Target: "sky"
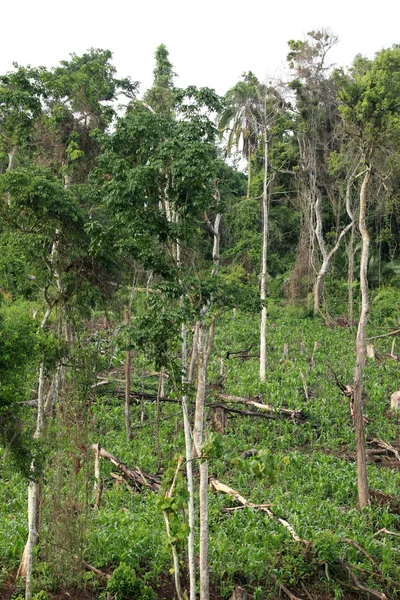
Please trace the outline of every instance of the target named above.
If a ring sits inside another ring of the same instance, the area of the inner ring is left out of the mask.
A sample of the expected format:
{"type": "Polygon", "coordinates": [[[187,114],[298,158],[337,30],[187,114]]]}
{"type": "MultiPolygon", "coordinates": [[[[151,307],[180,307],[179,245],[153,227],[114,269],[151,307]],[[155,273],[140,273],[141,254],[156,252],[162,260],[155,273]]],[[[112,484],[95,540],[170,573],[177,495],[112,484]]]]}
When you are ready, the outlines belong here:
{"type": "Polygon", "coordinates": [[[312,0],[214,0],[107,0],[69,0],[65,3],[54,0],[21,0],[17,3],[3,2],[1,10],[0,75],[11,70],[13,61],[25,65],[53,67],[73,53],[81,55],[90,47],[108,49],[113,52],[113,61],[120,77],[130,76],[141,83],[140,92],[151,86],[155,49],[161,43],[166,44],[177,75],[176,84],[180,87],[191,85],[212,87],[222,95],[239,80],[242,73],[251,70],[263,81],[284,75],[288,39],[304,39],[308,31],[328,27],[339,37],[339,42],[330,54],[330,60],[339,66],[349,66],[357,52],[373,59],[375,52],[400,42],[400,3],[396,0],[384,0],[368,5],[366,0],[338,0],[331,2],[312,0]]]}

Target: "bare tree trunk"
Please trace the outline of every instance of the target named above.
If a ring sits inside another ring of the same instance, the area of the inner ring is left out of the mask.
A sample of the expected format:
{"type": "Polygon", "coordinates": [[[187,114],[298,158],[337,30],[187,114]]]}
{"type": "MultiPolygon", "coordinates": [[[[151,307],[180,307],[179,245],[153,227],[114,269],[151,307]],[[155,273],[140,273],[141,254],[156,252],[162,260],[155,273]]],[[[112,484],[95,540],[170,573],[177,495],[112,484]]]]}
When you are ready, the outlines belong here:
{"type": "Polygon", "coordinates": [[[188,374],[187,379],[189,383],[192,383],[196,367],[198,354],[198,348],[199,328],[199,324],[197,321],[193,334],[191,357],[188,374]]]}
{"type": "MultiPolygon", "coordinates": [[[[8,153],[8,166],[7,164],[6,172],[7,172],[12,170],[14,165],[14,159],[16,150],[16,146],[14,145],[8,153]]],[[[11,199],[10,194],[7,193],[6,198],[6,202],[8,207],[10,207],[11,203],[11,199]]]]}
{"type": "MultiPolygon", "coordinates": [[[[167,511],[163,511],[167,534],[170,541],[173,559],[174,567],[174,572],[175,586],[178,598],[178,600],[183,600],[182,588],[181,587],[180,574],[179,559],[176,544],[177,543],[172,541],[169,516],[167,511]]],[[[182,457],[179,458],[173,481],[170,490],[166,492],[166,497],[171,498],[172,496],[176,481],[176,478],[181,466],[182,462],[182,457]]]]}
{"type": "Polygon", "coordinates": [[[320,191],[315,186],[315,193],[316,199],[314,209],[315,210],[316,224],[315,232],[323,260],[314,285],[314,314],[318,313],[320,308],[323,286],[333,257],[339,248],[342,241],[348,231],[354,231],[354,217],[351,205],[351,191],[354,180],[356,177],[356,173],[359,167],[359,161],[347,180],[345,203],[347,213],[350,219],[350,223],[341,231],[337,238],[335,246],[328,252],[323,235],[322,226],[322,196],[320,191]]]}
{"type": "MultiPolygon", "coordinates": [[[[130,415],[130,403],[131,381],[131,353],[130,348],[126,351],[125,370],[125,392],[124,413],[126,433],[127,439],[128,441],[132,439],[132,429],[130,415]]],[[[125,311],[125,324],[129,327],[131,323],[131,312],[129,306],[125,311]]]]}
{"type": "MultiPolygon", "coordinates": [[[[203,442],[205,402],[206,380],[207,366],[206,351],[207,329],[205,322],[201,321],[199,325],[197,388],[193,440],[195,456],[200,458],[203,442]]],[[[201,460],[200,467],[200,489],[199,489],[200,501],[200,600],[209,600],[209,580],[208,557],[208,464],[207,460],[201,460]]]]}
{"type": "MultiPolygon", "coordinates": [[[[192,451],[191,432],[188,409],[188,398],[185,392],[182,397],[182,405],[185,441],[186,472],[187,476],[187,487],[189,495],[188,504],[188,521],[189,525],[188,544],[188,552],[189,584],[190,588],[189,595],[189,600],[196,600],[196,577],[195,554],[195,522],[194,499],[193,467],[192,458],[192,451]]],[[[182,386],[184,387],[187,383],[191,383],[191,379],[187,379],[187,331],[185,323],[182,323],[181,333],[182,337],[182,386]]],[[[176,243],[176,257],[178,269],[181,265],[181,250],[179,242],[176,243]]],[[[183,296],[180,300],[181,307],[183,307],[183,296]]]]}
{"type": "Polygon", "coordinates": [[[362,238],[362,248],[360,270],[360,285],[361,289],[362,305],[356,340],[356,349],[357,355],[354,376],[354,416],[356,435],[357,466],[359,507],[362,509],[370,503],[366,465],[365,433],[364,428],[363,403],[362,393],[363,381],[363,373],[365,364],[366,352],[366,328],[369,311],[368,287],[367,272],[370,240],[366,224],[367,192],[371,176],[370,167],[365,173],[360,192],[360,203],[359,228],[362,238]]]}
{"type": "Polygon", "coordinates": [[[249,142],[247,161],[248,171],[247,194],[247,199],[248,201],[250,197],[251,179],[251,147],[249,142]]]}
{"type": "MultiPolygon", "coordinates": [[[[36,527],[38,520],[38,485],[36,469],[37,465],[35,459],[33,459],[30,467],[31,475],[31,479],[28,488],[28,539],[26,543],[17,574],[18,577],[26,577],[25,590],[25,600],[31,600],[32,594],[31,588],[34,546],[38,543],[39,534],[36,527]]],[[[44,362],[42,361],[40,365],[39,373],[38,394],[38,402],[36,428],[34,435],[34,439],[39,439],[41,435],[43,427],[44,407],[44,362]]]]}
{"type": "Polygon", "coordinates": [[[348,260],[348,319],[351,324],[353,320],[353,293],[354,271],[354,222],[351,230],[349,243],[347,248],[348,260]]]}
{"type": "Polygon", "coordinates": [[[263,225],[263,233],[262,237],[263,241],[262,250],[261,276],[260,297],[262,307],[261,314],[260,337],[260,381],[266,382],[266,337],[267,315],[266,299],[267,297],[267,257],[268,235],[268,183],[267,179],[268,175],[268,141],[266,125],[264,123],[263,139],[264,137],[264,165],[263,186],[262,203],[263,225]]]}

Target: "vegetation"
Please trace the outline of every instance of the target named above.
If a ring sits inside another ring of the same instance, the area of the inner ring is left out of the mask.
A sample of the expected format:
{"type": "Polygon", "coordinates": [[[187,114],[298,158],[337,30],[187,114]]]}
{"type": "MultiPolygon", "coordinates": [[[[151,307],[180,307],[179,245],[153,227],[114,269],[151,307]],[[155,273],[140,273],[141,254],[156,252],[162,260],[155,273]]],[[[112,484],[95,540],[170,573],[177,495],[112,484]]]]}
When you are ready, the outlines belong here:
{"type": "Polygon", "coordinates": [[[162,44],[155,52],[154,85],[140,98],[138,81],[116,78],[109,51],[92,49],[80,57],[75,55],[52,70],[19,66],[0,78],[0,553],[0,598],[46,600],[68,589],[71,596],[105,599],[208,598],[400,598],[400,414],[392,394],[399,390],[399,205],[400,109],[398,103],[399,46],[380,51],[372,62],[359,56],[349,69],[332,70],[327,57],[336,37],[326,30],[310,32],[304,41],[289,41],[290,82],[262,84],[250,71],[221,98],[208,88],[177,89],[167,48],[162,44]],[[233,165],[236,157],[247,164],[247,176],[233,165]]]}

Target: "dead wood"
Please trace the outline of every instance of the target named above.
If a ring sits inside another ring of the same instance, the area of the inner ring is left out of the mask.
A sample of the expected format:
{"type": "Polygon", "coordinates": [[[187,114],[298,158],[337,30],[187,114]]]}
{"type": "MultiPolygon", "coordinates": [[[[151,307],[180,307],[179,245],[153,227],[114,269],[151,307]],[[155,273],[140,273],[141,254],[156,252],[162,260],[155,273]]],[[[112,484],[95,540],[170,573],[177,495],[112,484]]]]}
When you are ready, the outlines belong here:
{"type": "Polygon", "coordinates": [[[110,472],[110,476],[117,482],[120,483],[124,483],[128,490],[134,495],[136,494],[136,492],[131,486],[127,480],[122,476],[116,473],[112,472],[110,472]]]}
{"type": "Polygon", "coordinates": [[[375,336],[367,338],[368,341],[372,341],[373,340],[387,337],[395,335],[400,334],[400,329],[393,331],[388,333],[375,336]]]}
{"type": "Polygon", "coordinates": [[[102,495],[103,489],[103,480],[101,479],[99,479],[97,487],[97,493],[94,507],[98,510],[100,506],[101,502],[102,495]]]}
{"type": "Polygon", "coordinates": [[[370,562],[374,568],[377,568],[377,564],[370,554],[363,548],[358,543],[351,539],[347,537],[343,539],[343,542],[347,543],[354,547],[355,548],[365,556],[370,562]]]}
{"type": "Polygon", "coordinates": [[[260,358],[260,354],[240,354],[238,355],[232,356],[229,358],[234,359],[239,359],[246,360],[252,358],[260,358]]]}
{"type": "Polygon", "coordinates": [[[373,537],[380,535],[382,533],[393,536],[400,537],[400,533],[398,532],[394,532],[390,531],[385,528],[382,528],[373,534],[373,537]]]}
{"type": "MultiPolygon", "coordinates": [[[[92,566],[82,559],[80,562],[81,564],[86,570],[94,573],[100,577],[107,580],[111,579],[111,575],[100,570],[92,566]]],[[[79,561],[79,557],[78,556],[74,556],[75,561],[79,561]]]]}
{"type": "Polygon", "coordinates": [[[225,358],[228,359],[231,357],[234,357],[231,355],[247,355],[250,351],[253,348],[254,344],[251,344],[248,348],[236,351],[228,351],[226,354],[225,358]]]}
{"type": "Polygon", "coordinates": [[[397,460],[400,461],[400,454],[391,444],[387,443],[382,440],[378,439],[371,440],[371,444],[375,444],[382,448],[386,450],[390,453],[394,455],[397,460]]]}
{"type": "Polygon", "coordinates": [[[286,585],[281,584],[279,584],[280,589],[291,599],[289,600],[303,600],[296,596],[285,586],[286,585]]]}
{"type": "MultiPolygon", "coordinates": [[[[363,592],[381,600],[387,600],[386,594],[365,586],[361,583],[353,572],[348,564],[343,561],[339,560],[339,562],[346,570],[349,576],[353,583],[352,589],[359,590],[363,592]]],[[[346,581],[346,585],[348,585],[346,581]]]]}
{"type": "MultiPolygon", "coordinates": [[[[216,394],[216,398],[224,402],[229,402],[234,403],[234,402],[251,406],[268,413],[270,413],[275,416],[281,416],[285,418],[296,419],[302,421],[304,421],[306,417],[302,412],[286,408],[277,408],[259,401],[259,398],[254,399],[239,397],[230,395],[220,394],[216,394]]],[[[259,413],[250,413],[253,414],[261,414],[259,413]]],[[[227,407],[226,410],[230,410],[227,407]]]]}
{"type": "Polygon", "coordinates": [[[246,590],[242,587],[240,586],[236,586],[232,596],[231,596],[230,600],[248,600],[250,597],[246,590]]]}
{"type": "Polygon", "coordinates": [[[223,404],[214,403],[207,405],[217,409],[218,407],[223,408],[227,412],[241,415],[246,416],[250,416],[262,418],[272,420],[276,420],[279,418],[277,415],[273,415],[269,413],[264,414],[264,413],[252,411],[248,411],[239,409],[235,409],[227,406],[223,404]]]}
{"type": "MultiPolygon", "coordinates": [[[[161,488],[161,483],[159,479],[151,475],[143,473],[138,467],[132,469],[126,465],[103,448],[100,448],[100,456],[108,460],[124,473],[127,478],[131,480],[137,485],[151,490],[156,492],[161,488]]],[[[91,447],[94,452],[98,451],[98,444],[92,444],[91,447]]]]}
{"type": "Polygon", "coordinates": [[[309,543],[299,537],[291,524],[285,520],[279,517],[265,504],[255,504],[247,500],[236,491],[228,486],[215,479],[211,479],[210,484],[213,489],[218,492],[224,493],[232,497],[241,504],[250,508],[254,508],[266,513],[270,518],[277,521],[287,529],[294,540],[309,545],[309,543]]]}

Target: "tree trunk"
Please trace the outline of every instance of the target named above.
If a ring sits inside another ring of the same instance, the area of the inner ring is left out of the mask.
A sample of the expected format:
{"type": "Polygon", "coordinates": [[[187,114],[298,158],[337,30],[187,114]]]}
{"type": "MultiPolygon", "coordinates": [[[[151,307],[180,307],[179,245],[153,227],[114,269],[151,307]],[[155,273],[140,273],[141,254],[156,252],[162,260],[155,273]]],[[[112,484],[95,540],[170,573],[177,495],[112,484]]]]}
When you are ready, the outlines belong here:
{"type": "Polygon", "coordinates": [[[260,338],[260,381],[266,382],[266,336],[267,314],[266,300],[267,296],[267,256],[268,234],[268,183],[267,179],[268,175],[268,142],[266,126],[265,124],[263,133],[264,143],[264,165],[263,186],[262,203],[263,225],[263,236],[261,274],[260,298],[262,306],[261,315],[260,338]]]}
{"type": "MultiPolygon", "coordinates": [[[[190,425],[188,409],[188,398],[185,392],[182,397],[182,405],[184,429],[187,485],[189,495],[188,504],[188,522],[189,526],[188,543],[188,552],[189,584],[190,588],[189,595],[189,600],[196,600],[196,577],[195,554],[195,521],[194,498],[193,468],[192,457],[192,447],[190,425]]],[[[181,336],[182,334],[182,386],[192,382],[191,378],[187,379],[187,331],[185,323],[182,323],[181,336]]],[[[181,265],[181,255],[179,242],[176,243],[176,257],[178,269],[181,265]]],[[[184,300],[181,295],[180,302],[182,309],[184,300]]],[[[192,370],[192,376],[194,371],[192,370]]]]}
{"type": "MultiPolygon", "coordinates": [[[[125,395],[124,410],[124,414],[126,433],[127,439],[128,441],[132,439],[132,429],[130,415],[130,403],[131,381],[131,352],[129,348],[126,352],[125,369],[125,395]]],[[[129,306],[125,311],[125,324],[129,327],[131,323],[131,312],[129,306]]]]}
{"type": "Polygon", "coordinates": [[[353,293],[354,271],[354,224],[352,225],[349,243],[347,248],[348,260],[348,319],[351,324],[353,320],[353,293]]]}
{"type": "Polygon", "coordinates": [[[357,466],[359,507],[362,509],[369,504],[369,495],[366,464],[365,433],[364,428],[363,403],[362,393],[363,381],[363,373],[365,364],[366,352],[366,328],[369,311],[368,286],[367,273],[370,240],[366,224],[366,216],[367,192],[371,176],[370,168],[368,168],[364,176],[360,193],[360,203],[359,228],[362,238],[362,246],[360,270],[360,284],[362,301],[362,305],[356,340],[356,351],[357,355],[354,376],[354,416],[356,435],[357,466]]]}
{"type": "Polygon", "coordinates": [[[248,173],[247,192],[247,200],[251,199],[250,198],[251,178],[251,148],[250,143],[249,143],[247,159],[248,173]]]}
{"type": "Polygon", "coordinates": [[[316,199],[314,209],[315,210],[316,224],[315,232],[323,260],[314,285],[314,314],[318,313],[320,309],[323,286],[333,257],[339,248],[341,243],[347,232],[351,230],[353,233],[354,227],[354,217],[351,205],[351,189],[359,166],[358,162],[352,173],[348,176],[346,190],[346,196],[345,200],[347,213],[350,219],[350,223],[342,230],[338,236],[335,246],[328,252],[323,235],[322,226],[322,194],[316,187],[315,192],[316,199]]]}
{"type": "MultiPolygon", "coordinates": [[[[207,365],[206,351],[207,329],[205,322],[201,321],[199,325],[198,355],[197,387],[193,439],[194,451],[196,457],[201,457],[204,429],[205,398],[207,365]]],[[[208,546],[208,460],[201,460],[200,467],[200,486],[199,490],[200,502],[200,600],[209,600],[209,594],[208,546]]]]}
{"type": "MultiPolygon", "coordinates": [[[[14,159],[16,150],[16,146],[13,146],[8,154],[8,164],[6,170],[6,172],[10,171],[13,169],[14,163],[14,159]]],[[[10,194],[6,194],[6,202],[8,207],[10,207],[11,203],[11,199],[10,194]]]]}

